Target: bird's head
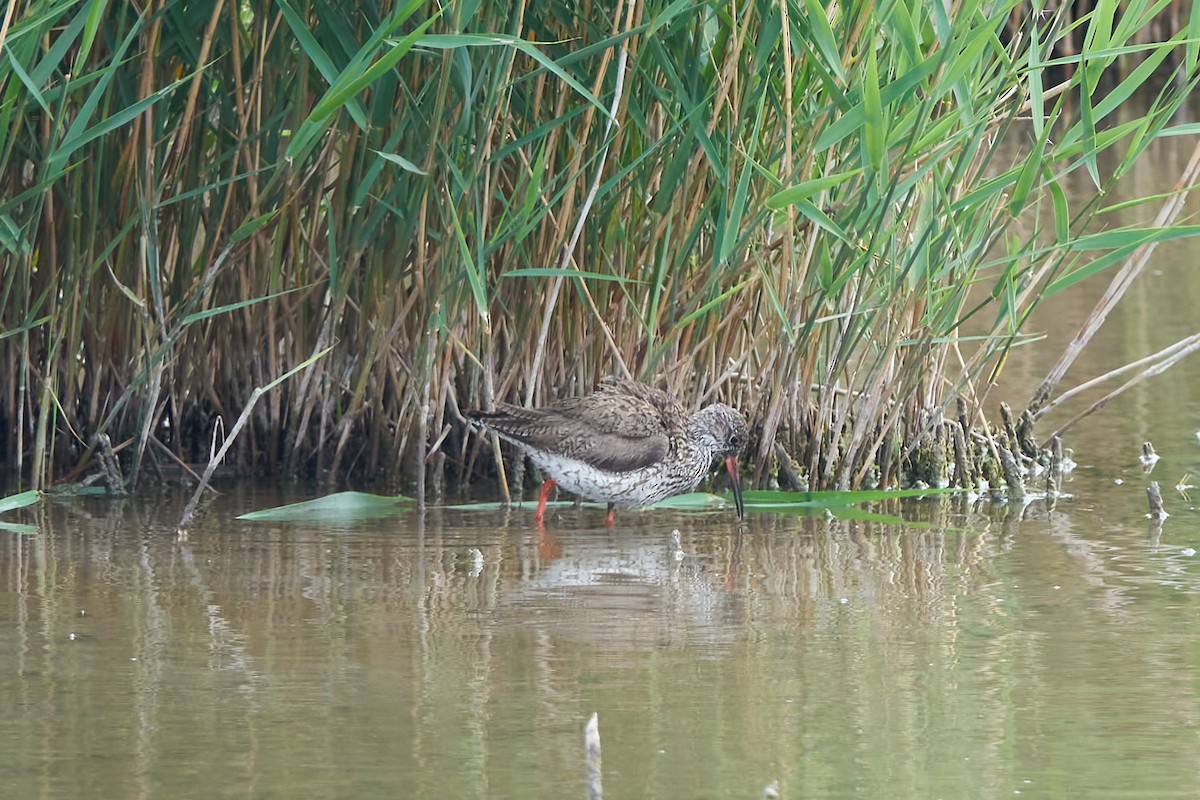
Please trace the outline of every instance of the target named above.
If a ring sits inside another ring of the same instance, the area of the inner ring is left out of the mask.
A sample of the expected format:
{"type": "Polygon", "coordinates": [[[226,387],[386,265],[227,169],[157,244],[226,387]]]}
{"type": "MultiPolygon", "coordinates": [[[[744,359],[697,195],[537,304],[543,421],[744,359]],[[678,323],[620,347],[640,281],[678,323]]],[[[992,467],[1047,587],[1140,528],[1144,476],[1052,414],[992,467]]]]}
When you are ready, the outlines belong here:
{"type": "Polygon", "coordinates": [[[735,507],[739,519],[744,518],[744,504],[740,484],[740,477],[737,466],[737,457],[748,439],[748,428],[744,417],[731,407],[718,403],[703,408],[691,416],[689,422],[689,434],[695,442],[716,457],[724,457],[729,472],[735,507]]]}
{"type": "Polygon", "coordinates": [[[689,432],[693,441],[710,451],[714,457],[736,456],[743,449],[748,437],[748,428],[744,417],[734,409],[722,403],[717,403],[703,408],[692,415],[689,421],[689,432]]]}

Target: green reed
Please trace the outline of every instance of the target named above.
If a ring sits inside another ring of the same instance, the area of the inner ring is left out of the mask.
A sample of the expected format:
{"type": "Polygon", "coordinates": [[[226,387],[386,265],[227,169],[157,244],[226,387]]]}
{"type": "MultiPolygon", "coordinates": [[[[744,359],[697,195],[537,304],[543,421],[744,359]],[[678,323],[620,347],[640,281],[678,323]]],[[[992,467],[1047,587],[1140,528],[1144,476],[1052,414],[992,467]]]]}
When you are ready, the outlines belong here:
{"type": "Polygon", "coordinates": [[[908,482],[922,441],[960,412],[969,432],[983,423],[981,384],[1021,336],[1021,324],[1040,300],[1163,239],[1195,232],[1171,218],[1153,229],[1103,229],[1095,221],[1114,185],[1157,136],[1195,132],[1170,122],[1195,85],[1200,31],[1167,2],[1102,2],[1081,18],[1016,2],[829,4],[803,2],[497,3],[363,2],[352,10],[321,0],[152,1],[142,8],[96,0],[27,0],[0,29],[5,57],[0,65],[0,359],[8,379],[0,391],[0,443],[25,483],[36,488],[86,467],[96,433],[108,434],[137,482],[146,461],[207,462],[245,406],[249,414],[229,457],[254,470],[427,479],[468,472],[480,454],[460,412],[502,397],[538,403],[616,372],[661,382],[691,403],[718,395],[746,410],[756,425],[756,481],[785,467],[819,489],[908,482]],[[1094,201],[1072,209],[1064,185],[1094,185],[1094,201]]]}

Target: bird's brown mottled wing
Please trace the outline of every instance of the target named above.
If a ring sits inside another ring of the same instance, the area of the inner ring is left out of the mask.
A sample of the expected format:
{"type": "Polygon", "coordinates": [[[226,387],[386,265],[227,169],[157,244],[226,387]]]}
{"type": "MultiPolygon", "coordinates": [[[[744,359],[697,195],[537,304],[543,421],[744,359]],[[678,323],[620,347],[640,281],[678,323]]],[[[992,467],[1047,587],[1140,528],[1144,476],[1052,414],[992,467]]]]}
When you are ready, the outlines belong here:
{"type": "Polygon", "coordinates": [[[686,415],[679,403],[664,392],[629,381],[609,380],[602,384],[599,390],[587,397],[563,399],[544,409],[525,409],[500,403],[494,412],[473,412],[472,416],[507,439],[528,447],[577,459],[604,470],[620,472],[641,468],[664,459],[668,455],[670,436],[686,427],[686,415]]]}

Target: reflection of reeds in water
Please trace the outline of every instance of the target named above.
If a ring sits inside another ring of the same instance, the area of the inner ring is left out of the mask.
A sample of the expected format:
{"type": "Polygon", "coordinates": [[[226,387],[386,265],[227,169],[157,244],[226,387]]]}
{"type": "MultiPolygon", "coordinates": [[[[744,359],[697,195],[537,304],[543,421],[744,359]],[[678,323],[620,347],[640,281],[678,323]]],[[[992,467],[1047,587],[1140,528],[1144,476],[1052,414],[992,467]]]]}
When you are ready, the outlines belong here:
{"type": "Polygon", "coordinates": [[[460,412],[504,397],[534,401],[587,390],[610,371],[660,379],[691,403],[719,395],[754,416],[758,481],[776,474],[780,450],[813,489],[941,479],[919,443],[964,401],[972,431],[980,427],[982,386],[1041,297],[1166,232],[1120,231],[1089,239],[1086,226],[1117,179],[1167,124],[1191,87],[1196,55],[1175,27],[1159,35],[1169,46],[1135,45],[1162,23],[1143,2],[1122,8],[1122,24],[1025,14],[1018,2],[946,18],[930,4],[888,15],[871,5],[829,7],[825,16],[765,5],[720,21],[704,5],[594,6],[481,3],[470,20],[411,4],[369,3],[349,18],[338,4],[216,5],[206,12],[169,0],[144,17],[123,5],[95,27],[68,4],[25,15],[0,33],[24,72],[7,71],[0,238],[6,266],[0,281],[0,450],[37,486],[82,464],[94,434],[106,433],[136,482],[143,460],[206,462],[254,391],[305,365],[256,404],[229,457],[253,470],[384,476],[466,474],[477,461],[460,412]],[[1177,77],[1136,119],[1112,123],[1114,107],[1172,63],[1177,77]],[[1067,196],[1060,181],[1089,173],[1088,196],[1067,196]],[[959,337],[965,319],[982,320],[980,340],[959,337]]]}
{"type": "MultiPolygon", "coordinates": [[[[908,507],[929,529],[851,520],[754,514],[741,531],[722,517],[678,515],[683,559],[670,557],[663,513],[628,515],[622,530],[558,528],[558,556],[545,556],[536,533],[493,514],[430,515],[423,526],[374,521],[352,529],[237,524],[216,509],[179,542],[168,533],[178,510],[154,503],[83,500],[43,506],[39,537],[5,537],[0,583],[12,620],[0,642],[14,657],[15,677],[0,681],[0,698],[10,703],[14,764],[34,753],[53,754],[60,774],[123,789],[162,789],[195,781],[193,766],[234,750],[240,757],[214,773],[209,786],[231,789],[274,775],[277,789],[351,779],[386,754],[386,768],[365,779],[434,796],[442,789],[561,795],[561,765],[581,765],[578,730],[589,712],[601,708],[610,792],[636,784],[650,764],[698,750],[688,779],[716,787],[729,769],[821,786],[822,774],[790,765],[816,751],[827,763],[843,756],[869,784],[908,786],[905,796],[921,796],[924,779],[887,765],[943,753],[945,763],[970,757],[975,781],[1015,744],[1053,744],[1064,712],[1075,735],[1101,747],[1105,739],[1080,719],[1077,702],[1052,712],[1056,696],[1080,697],[1105,673],[1150,707],[1125,712],[1165,727],[1196,723],[1185,641],[1196,610],[1195,571],[1177,574],[1178,587],[1160,587],[1117,529],[1099,536],[1088,516],[1059,513],[1030,525],[975,512],[957,499],[908,507]],[[1129,681],[1129,665],[1145,667],[1129,681]]],[[[13,770],[16,781],[42,772],[13,770]]],[[[1104,708],[1121,701],[1105,690],[1104,708]]]]}

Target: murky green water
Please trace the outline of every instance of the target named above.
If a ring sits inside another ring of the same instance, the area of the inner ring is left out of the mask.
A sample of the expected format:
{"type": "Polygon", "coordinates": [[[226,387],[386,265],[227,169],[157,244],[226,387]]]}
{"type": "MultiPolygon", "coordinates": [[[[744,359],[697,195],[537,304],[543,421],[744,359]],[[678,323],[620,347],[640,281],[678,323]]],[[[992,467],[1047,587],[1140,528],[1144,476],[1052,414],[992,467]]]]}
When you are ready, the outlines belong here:
{"type": "MultiPolygon", "coordinates": [[[[238,522],[236,514],[318,493],[229,486],[181,542],[171,533],[185,498],[148,488],[136,501],[52,501],[27,519],[41,526],[35,538],[0,532],[0,796],[7,798],[287,798],[584,797],[583,722],[599,712],[606,796],[612,798],[755,798],[774,780],[784,798],[1200,797],[1200,527],[1194,501],[1170,487],[1200,472],[1200,362],[1195,358],[1119,399],[1068,434],[1081,465],[1056,511],[950,501],[916,503],[901,510],[924,527],[758,514],[739,527],[729,514],[626,513],[606,532],[601,511],[567,511],[539,538],[528,513],[437,511],[343,526],[238,522]],[[1144,519],[1146,478],[1136,458],[1145,439],[1164,456],[1155,471],[1173,515],[1160,529],[1144,519]],[[672,529],[679,528],[689,557],[676,562],[665,547],[672,529]]],[[[1196,245],[1165,246],[1068,385],[1168,345],[1200,325],[1196,245]]],[[[993,398],[1021,404],[1059,351],[1044,344],[1015,353],[993,398]]],[[[1094,282],[1049,304],[1041,322],[1051,341],[1066,342],[1104,285],[1094,282]]]]}
{"type": "Polygon", "coordinates": [[[1055,511],[973,508],[963,501],[913,504],[905,512],[929,528],[757,514],[741,529],[726,515],[625,514],[610,533],[599,510],[565,511],[540,538],[525,513],[434,512],[344,527],[233,522],[233,512],[284,498],[232,491],[180,542],[169,532],[180,499],[117,503],[93,500],[48,505],[37,537],[4,536],[0,584],[0,781],[6,797],[331,797],[583,797],[582,725],[592,710],[600,714],[606,793],[612,797],[755,797],[774,779],[785,797],[1195,797],[1200,790],[1200,561],[1195,514],[1180,505],[1161,533],[1141,517],[1140,488],[1115,489],[1108,479],[1076,480],[1077,497],[1055,511]],[[689,557],[676,562],[665,548],[671,528],[680,528],[689,557]]]}

